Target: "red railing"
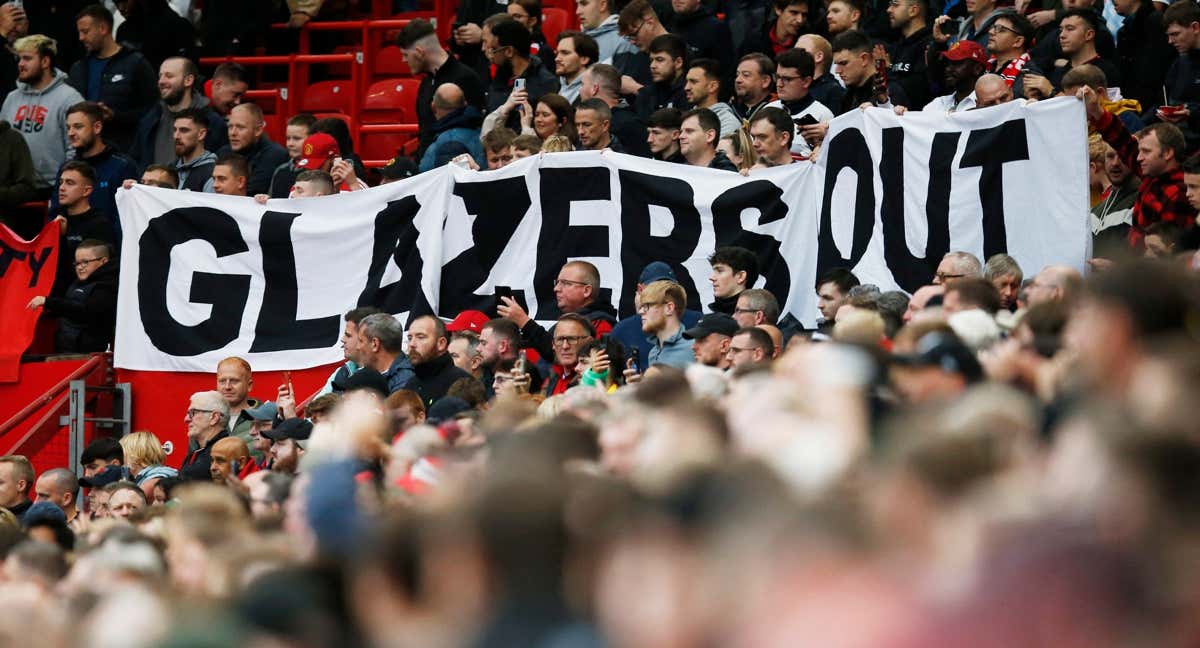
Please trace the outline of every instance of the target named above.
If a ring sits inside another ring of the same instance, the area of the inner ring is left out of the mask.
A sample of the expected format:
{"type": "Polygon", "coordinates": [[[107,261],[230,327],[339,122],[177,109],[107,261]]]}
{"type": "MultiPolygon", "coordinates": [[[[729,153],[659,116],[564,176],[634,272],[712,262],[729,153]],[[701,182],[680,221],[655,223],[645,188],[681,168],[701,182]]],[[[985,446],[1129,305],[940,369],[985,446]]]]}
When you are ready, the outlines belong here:
{"type": "MultiPolygon", "coordinates": [[[[106,357],[102,354],[94,354],[90,359],[66,377],[51,387],[47,391],[24,407],[3,423],[0,423],[0,437],[15,428],[25,419],[53,400],[70,387],[70,383],[85,376],[106,365],[106,357]]],[[[14,447],[24,442],[24,436],[14,447]]]]}

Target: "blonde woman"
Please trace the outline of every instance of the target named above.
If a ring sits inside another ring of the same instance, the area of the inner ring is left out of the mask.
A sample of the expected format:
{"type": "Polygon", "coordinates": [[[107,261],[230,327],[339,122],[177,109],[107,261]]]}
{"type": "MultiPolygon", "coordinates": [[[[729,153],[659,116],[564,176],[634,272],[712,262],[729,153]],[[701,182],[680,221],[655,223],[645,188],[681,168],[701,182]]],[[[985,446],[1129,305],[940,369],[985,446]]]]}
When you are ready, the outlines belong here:
{"type": "Polygon", "coordinates": [[[750,139],[744,127],[720,139],[717,148],[725,154],[737,167],[739,171],[747,171],[757,163],[757,156],[750,139]]]}
{"type": "Polygon", "coordinates": [[[147,431],[140,431],[123,437],[120,441],[125,459],[125,464],[138,487],[145,493],[148,500],[153,498],[155,486],[161,478],[178,476],[177,470],[163,465],[166,457],[161,441],[152,433],[147,431]]]}
{"type": "Polygon", "coordinates": [[[544,140],[541,150],[542,153],[557,152],[569,152],[573,150],[573,146],[568,138],[562,135],[552,135],[544,140]]]}

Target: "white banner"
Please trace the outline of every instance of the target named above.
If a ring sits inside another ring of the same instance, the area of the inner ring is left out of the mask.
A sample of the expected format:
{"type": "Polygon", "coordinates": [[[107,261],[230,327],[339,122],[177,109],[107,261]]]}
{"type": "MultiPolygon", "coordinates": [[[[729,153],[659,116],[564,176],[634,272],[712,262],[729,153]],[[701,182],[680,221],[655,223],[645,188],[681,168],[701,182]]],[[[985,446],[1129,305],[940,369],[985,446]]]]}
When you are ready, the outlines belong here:
{"type": "Polygon", "coordinates": [[[945,251],[964,250],[983,258],[997,252],[1011,253],[1030,274],[1053,262],[1084,268],[1088,238],[1086,129],[1082,107],[1074,98],[946,115],[914,113],[899,117],[886,110],[856,111],[833,121],[819,165],[798,164],[740,175],[610,153],[584,152],[535,156],[494,172],[470,172],[452,165],[383,187],[315,199],[274,200],[263,206],[250,199],[140,187],[117,193],[124,234],[115,365],[140,370],[209,371],[224,357],[238,354],[263,370],[296,369],[339,361],[342,313],[368,303],[402,316],[431,312],[450,318],[463,309],[494,310],[496,288],[512,291],[540,321],[557,317],[552,284],[563,262],[583,258],[600,268],[603,295],[628,316],[640,268],[652,260],[671,263],[697,309],[713,301],[707,257],[719,245],[742,245],[759,255],[762,275],[756,285],[770,289],[799,321],[812,327],[817,317],[813,284],[822,270],[849,266],[863,282],[910,291],[928,282],[945,251]]]}

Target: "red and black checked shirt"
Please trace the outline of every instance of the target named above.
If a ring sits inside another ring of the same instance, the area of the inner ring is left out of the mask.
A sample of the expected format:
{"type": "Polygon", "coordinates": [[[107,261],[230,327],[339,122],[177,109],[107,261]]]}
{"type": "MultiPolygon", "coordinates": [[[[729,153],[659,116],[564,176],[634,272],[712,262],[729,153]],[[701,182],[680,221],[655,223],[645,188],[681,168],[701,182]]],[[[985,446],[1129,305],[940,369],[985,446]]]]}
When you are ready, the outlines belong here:
{"type": "Polygon", "coordinates": [[[1113,147],[1123,162],[1128,166],[1142,179],[1132,213],[1132,226],[1130,232],[1130,246],[1136,248],[1142,248],[1145,228],[1157,222],[1170,222],[1186,228],[1197,215],[1187,199],[1182,169],[1178,169],[1166,174],[1154,177],[1145,177],[1138,162],[1138,144],[1119,118],[1105,111],[1094,125],[1104,140],[1113,147]]]}

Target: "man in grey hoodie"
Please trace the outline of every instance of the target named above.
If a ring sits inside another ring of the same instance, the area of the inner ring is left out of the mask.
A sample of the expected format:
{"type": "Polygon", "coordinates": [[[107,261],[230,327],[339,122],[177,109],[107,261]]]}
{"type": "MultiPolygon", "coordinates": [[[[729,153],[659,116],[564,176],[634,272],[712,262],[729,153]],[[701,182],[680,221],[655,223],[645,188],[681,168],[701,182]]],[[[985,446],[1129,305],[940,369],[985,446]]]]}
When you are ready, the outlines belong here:
{"type": "Polygon", "coordinates": [[[59,168],[66,160],[69,147],[66,126],[67,108],[83,99],[68,83],[66,74],[54,67],[58,44],[52,39],[42,35],[32,35],[19,39],[13,46],[18,55],[18,86],[8,94],[0,108],[0,119],[8,121],[23,135],[30,149],[39,181],[39,194],[47,198],[59,168]]]}
{"type": "Polygon", "coordinates": [[[615,56],[626,54],[634,55],[638,53],[638,48],[622,36],[618,29],[618,15],[613,13],[611,0],[577,0],[576,7],[577,16],[585,33],[595,39],[599,48],[599,63],[612,64],[615,56]]]}
{"type": "Polygon", "coordinates": [[[175,115],[173,122],[173,149],[177,158],[173,164],[179,179],[178,188],[198,192],[213,192],[212,174],[217,158],[214,152],[206,150],[206,137],[208,130],[205,114],[211,112],[204,109],[187,109],[175,115]]]}

